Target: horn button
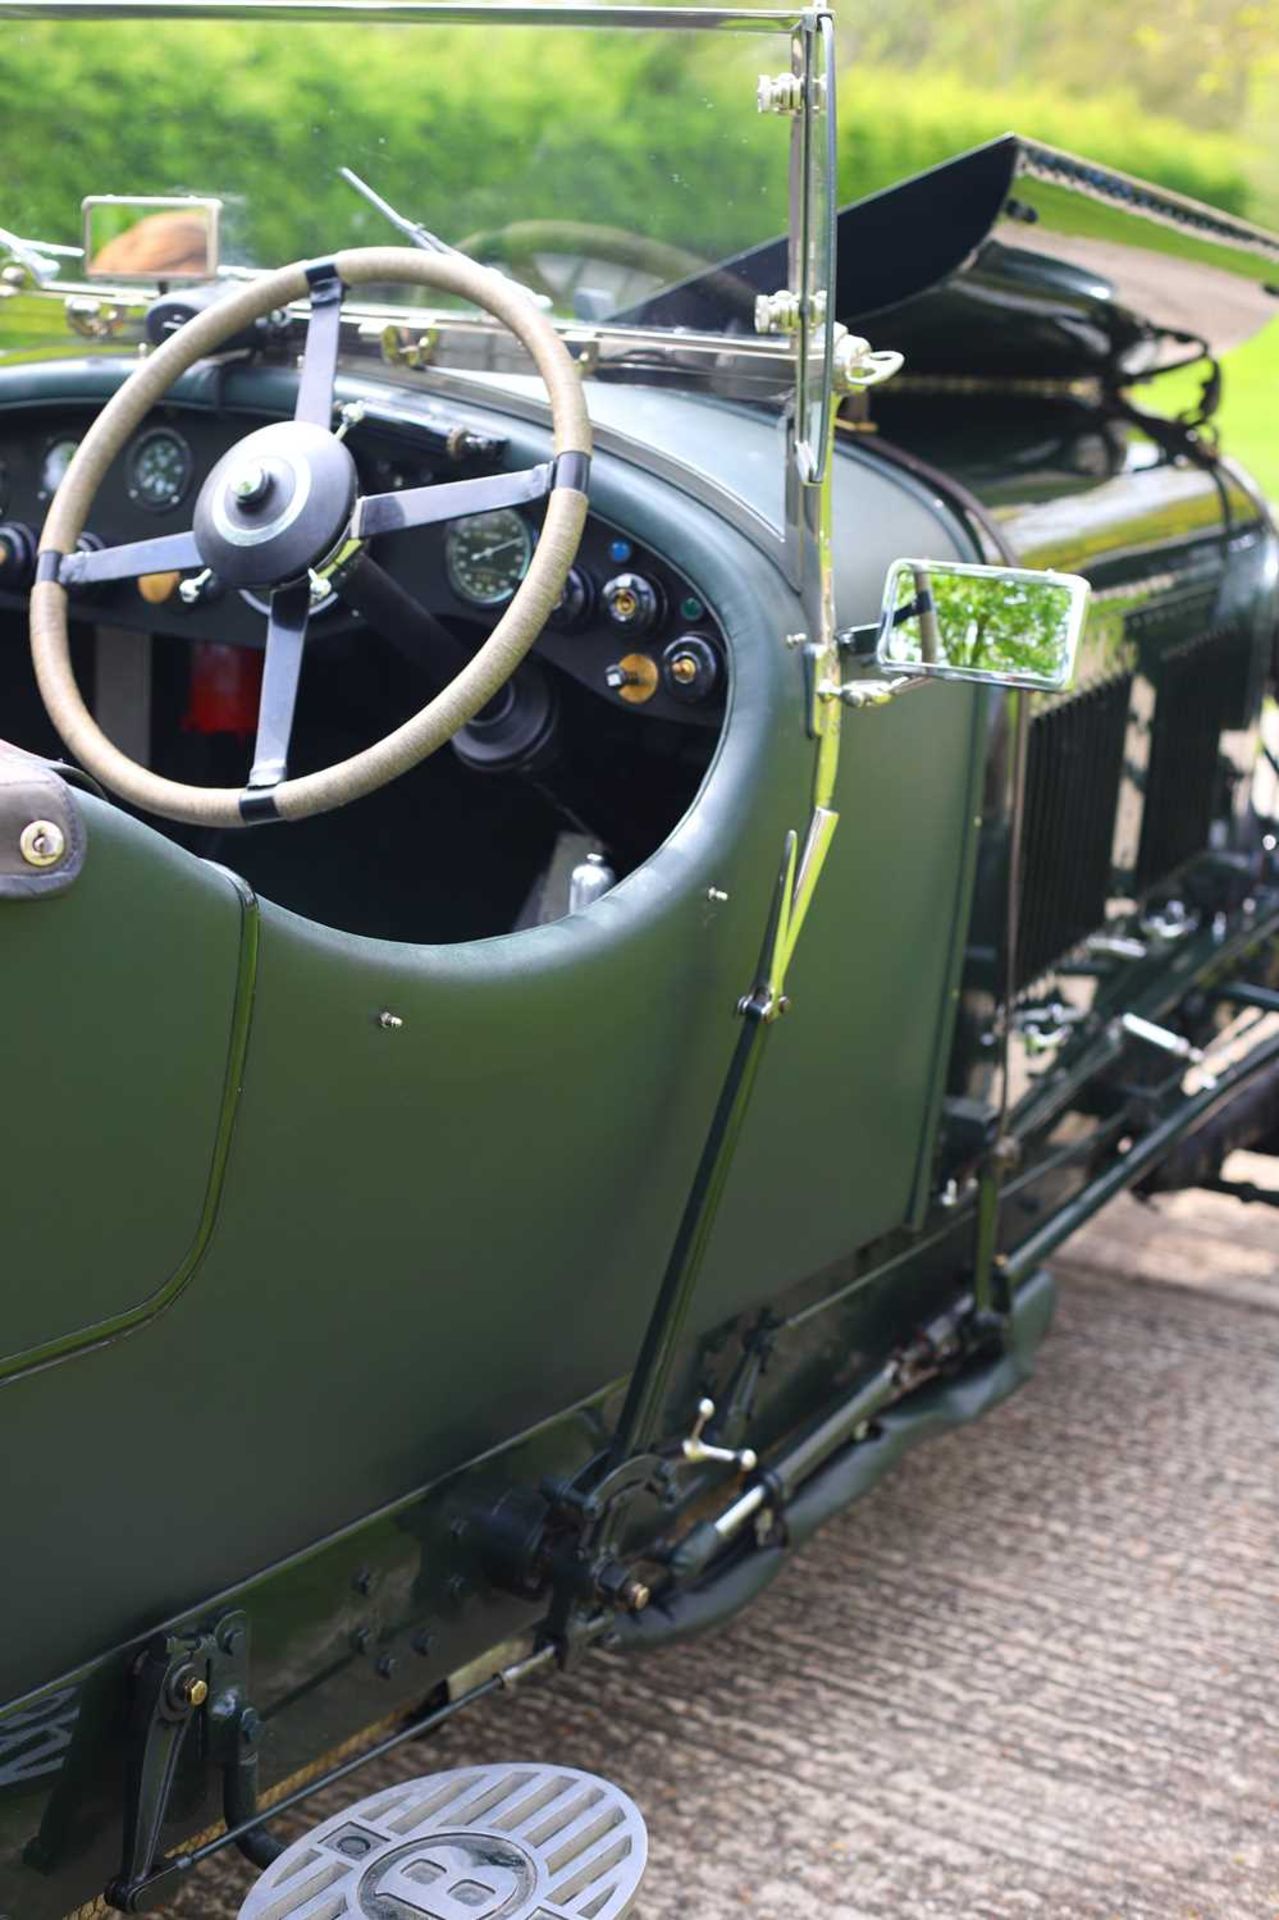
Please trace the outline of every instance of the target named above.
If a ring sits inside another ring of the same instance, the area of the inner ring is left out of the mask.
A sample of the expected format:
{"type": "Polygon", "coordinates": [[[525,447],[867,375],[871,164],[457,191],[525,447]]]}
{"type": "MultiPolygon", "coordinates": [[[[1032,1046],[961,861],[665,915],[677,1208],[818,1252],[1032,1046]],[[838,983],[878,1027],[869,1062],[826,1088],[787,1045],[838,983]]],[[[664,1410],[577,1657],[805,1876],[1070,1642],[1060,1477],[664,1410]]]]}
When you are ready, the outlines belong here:
{"type": "Polygon", "coordinates": [[[247,435],[218,462],[203,485],[194,513],[194,535],[202,560],[227,586],[269,588],[300,578],[329,555],[338,544],[350,520],[357,489],[356,469],[347,448],[325,429],[309,423],[288,421],[271,425],[247,435]]]}

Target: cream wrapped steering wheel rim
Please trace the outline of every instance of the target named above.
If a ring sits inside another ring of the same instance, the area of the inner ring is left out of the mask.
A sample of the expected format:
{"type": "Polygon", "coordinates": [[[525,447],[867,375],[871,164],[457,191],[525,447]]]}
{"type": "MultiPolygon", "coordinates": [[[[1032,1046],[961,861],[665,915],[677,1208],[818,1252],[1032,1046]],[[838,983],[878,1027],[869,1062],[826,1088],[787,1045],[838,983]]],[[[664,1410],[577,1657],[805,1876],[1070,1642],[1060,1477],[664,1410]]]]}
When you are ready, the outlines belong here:
{"type": "Polygon", "coordinates": [[[181,822],[223,827],[302,818],[344,805],[384,786],[440,748],[493,698],[535,643],[564,588],[585,525],[591,431],[578,373],[558,335],[519,287],[459,254],[425,253],[405,247],[342,251],[326,261],[293,264],[247,283],[186,323],[132,373],[87,431],[54,497],[44,526],[30,605],[31,646],[38,687],[51,720],[71,754],[108,789],[140,809],[181,822]],[[448,685],[403,725],[352,757],[295,779],[286,777],[287,755],[309,612],[309,574],[349,541],[546,497],[545,521],[527,572],[491,635],[448,685]],[[331,432],[342,295],[347,286],[401,281],[467,299],[506,325],[531,355],[550,397],[555,459],[534,469],[359,498],[352,457],[331,432]],[[253,770],[245,788],[199,787],[162,778],[122,753],[99,728],[76,685],[68,644],[68,590],[159,572],[208,567],[229,585],[268,592],[271,606],[253,770]],[[294,418],[246,435],[213,469],[197,497],[194,531],[92,552],[76,551],[103,476],[145,416],[186,370],[255,320],[310,295],[311,309],[294,418]]]}

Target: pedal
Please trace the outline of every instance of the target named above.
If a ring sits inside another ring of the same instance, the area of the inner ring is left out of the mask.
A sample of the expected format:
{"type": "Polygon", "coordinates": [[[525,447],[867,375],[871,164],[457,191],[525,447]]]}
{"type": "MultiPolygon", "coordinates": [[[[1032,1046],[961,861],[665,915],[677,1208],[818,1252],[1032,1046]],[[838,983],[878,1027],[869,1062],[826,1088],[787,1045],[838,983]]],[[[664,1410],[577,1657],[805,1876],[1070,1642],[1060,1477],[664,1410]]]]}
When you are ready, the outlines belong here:
{"type": "Polygon", "coordinates": [[[647,1862],[647,1836],[642,1814],[624,1792],[598,1777],[568,1768],[495,1764],[424,1776],[376,1793],[314,1829],[286,1850],[259,1879],[240,1910],[240,1920],[495,1920],[619,1920],[632,1909],[647,1862]]]}

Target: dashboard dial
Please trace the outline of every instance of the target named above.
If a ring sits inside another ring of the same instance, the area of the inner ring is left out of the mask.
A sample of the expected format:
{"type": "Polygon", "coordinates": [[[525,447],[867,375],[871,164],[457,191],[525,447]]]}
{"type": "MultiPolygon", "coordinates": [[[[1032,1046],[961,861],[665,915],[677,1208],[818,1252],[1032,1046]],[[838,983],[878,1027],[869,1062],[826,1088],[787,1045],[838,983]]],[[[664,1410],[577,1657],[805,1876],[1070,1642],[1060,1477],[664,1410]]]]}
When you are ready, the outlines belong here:
{"type": "Polygon", "coordinates": [[[187,443],[171,428],[157,428],[141,436],[129,451],[126,469],[127,490],[131,499],[151,511],[166,512],[179,505],[189,488],[193,471],[193,457],[187,443]]]}
{"type": "Polygon", "coordinates": [[[532,557],[533,537],[529,524],[514,509],[499,509],[453,522],[446,537],[445,558],[449,582],[460,598],[478,607],[495,607],[509,600],[522,580],[532,557]]]}
{"type": "Polygon", "coordinates": [[[40,491],[46,497],[50,497],[56,492],[79,445],[78,438],[68,436],[57,438],[50,442],[43,456],[40,473],[40,491]]]}

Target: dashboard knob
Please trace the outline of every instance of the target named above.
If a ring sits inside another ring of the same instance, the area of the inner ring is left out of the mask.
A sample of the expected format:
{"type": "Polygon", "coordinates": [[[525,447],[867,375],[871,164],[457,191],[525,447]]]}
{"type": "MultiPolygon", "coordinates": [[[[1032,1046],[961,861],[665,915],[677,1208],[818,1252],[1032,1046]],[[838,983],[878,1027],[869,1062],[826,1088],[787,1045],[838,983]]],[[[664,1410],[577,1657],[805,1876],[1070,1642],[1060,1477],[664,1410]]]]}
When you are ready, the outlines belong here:
{"type": "Polygon", "coordinates": [[[31,529],[21,522],[0,522],[0,592],[21,593],[27,590],[34,577],[36,554],[36,538],[31,529]]]}
{"type": "Polygon", "coordinates": [[[589,577],[574,566],[569,570],[562,593],[550,616],[550,623],[557,629],[566,630],[578,627],[589,617],[594,601],[594,588],[589,577]]]}
{"type": "Polygon", "coordinates": [[[603,588],[602,599],[607,617],[615,626],[630,636],[637,636],[648,631],[658,619],[661,611],[660,592],[649,580],[635,573],[622,573],[609,580],[603,588]]]}
{"type": "Polygon", "coordinates": [[[605,685],[621,699],[629,704],[643,704],[651,698],[659,687],[659,672],[656,662],[647,654],[629,653],[619,661],[608,666],[604,675],[605,685]]]}
{"type": "Polygon", "coordinates": [[[662,656],[662,677],[667,690],[675,699],[691,704],[706,700],[715,690],[720,680],[720,661],[716,650],[703,636],[691,633],[682,635],[666,647],[662,656]]]}

